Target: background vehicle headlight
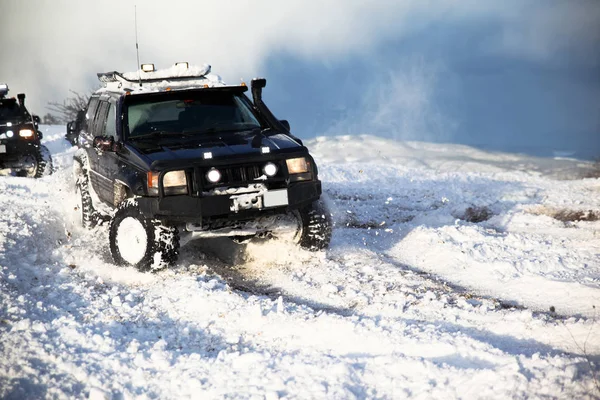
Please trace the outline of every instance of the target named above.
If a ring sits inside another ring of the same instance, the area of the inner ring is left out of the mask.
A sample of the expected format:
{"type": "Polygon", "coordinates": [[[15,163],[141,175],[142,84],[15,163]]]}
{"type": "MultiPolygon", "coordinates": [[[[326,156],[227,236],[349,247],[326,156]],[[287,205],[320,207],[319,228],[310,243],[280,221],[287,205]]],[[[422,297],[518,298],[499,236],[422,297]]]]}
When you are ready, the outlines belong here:
{"type": "Polygon", "coordinates": [[[263,171],[268,177],[272,177],[276,175],[278,170],[278,166],[271,162],[269,162],[263,166],[263,171]]]}
{"type": "Polygon", "coordinates": [[[19,132],[19,136],[23,137],[24,138],[29,138],[33,137],[34,133],[35,132],[31,129],[21,129],[19,132]]]}
{"type": "Polygon", "coordinates": [[[216,183],[220,181],[221,177],[221,174],[219,170],[212,168],[214,169],[209,170],[207,174],[206,175],[208,181],[212,183],[216,183]]]}
{"type": "Polygon", "coordinates": [[[287,159],[286,162],[289,174],[293,174],[304,173],[308,172],[308,164],[305,158],[301,157],[302,158],[287,159]]]}

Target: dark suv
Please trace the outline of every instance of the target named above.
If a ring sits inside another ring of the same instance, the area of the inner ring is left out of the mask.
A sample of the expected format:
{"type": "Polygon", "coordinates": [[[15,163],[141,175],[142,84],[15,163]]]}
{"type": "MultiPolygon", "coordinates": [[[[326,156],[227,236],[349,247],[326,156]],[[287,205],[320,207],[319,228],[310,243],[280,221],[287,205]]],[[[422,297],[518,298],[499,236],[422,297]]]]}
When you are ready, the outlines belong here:
{"type": "Polygon", "coordinates": [[[18,176],[34,177],[38,178],[52,171],[52,162],[49,150],[40,143],[43,134],[38,130],[39,116],[31,115],[25,106],[25,93],[18,94],[18,99],[6,97],[9,87],[5,84],[0,84],[0,169],[9,169],[18,176]]]}
{"type": "Polygon", "coordinates": [[[116,264],[131,265],[143,271],[173,264],[178,257],[180,234],[207,237],[225,236],[240,240],[271,236],[288,239],[309,250],[319,250],[328,247],[331,236],[331,218],[321,199],[321,187],[315,162],[300,140],[290,133],[288,123],[275,118],[262,100],[262,90],[266,84],[265,78],[252,80],[252,102],[245,94],[247,85],[227,86],[207,67],[199,71],[185,67],[171,77],[168,70],[122,74],[117,72],[97,74],[105,86],[92,95],[81,131],[74,165],[82,224],[90,228],[100,221],[110,219],[109,236],[111,253],[116,264]]]}

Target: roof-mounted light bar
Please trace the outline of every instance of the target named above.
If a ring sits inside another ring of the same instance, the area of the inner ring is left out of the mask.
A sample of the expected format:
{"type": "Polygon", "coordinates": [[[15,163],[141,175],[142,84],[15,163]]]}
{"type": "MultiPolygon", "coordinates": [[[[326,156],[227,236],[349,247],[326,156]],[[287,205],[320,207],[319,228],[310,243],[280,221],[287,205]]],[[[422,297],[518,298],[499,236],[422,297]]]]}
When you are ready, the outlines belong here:
{"type": "Polygon", "coordinates": [[[186,69],[186,71],[189,67],[189,63],[187,62],[176,62],[175,65],[175,67],[182,69],[186,69]]]}
{"type": "Polygon", "coordinates": [[[154,64],[141,64],[141,70],[144,72],[153,72],[155,71],[155,67],[154,64]]]}

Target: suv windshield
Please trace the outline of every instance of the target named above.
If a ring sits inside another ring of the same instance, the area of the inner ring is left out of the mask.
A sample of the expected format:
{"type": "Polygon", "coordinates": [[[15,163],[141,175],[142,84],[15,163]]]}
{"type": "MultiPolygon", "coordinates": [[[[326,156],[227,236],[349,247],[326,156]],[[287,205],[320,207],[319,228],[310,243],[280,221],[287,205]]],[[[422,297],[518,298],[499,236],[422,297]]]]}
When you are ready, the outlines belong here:
{"type": "Polygon", "coordinates": [[[4,120],[17,118],[21,116],[21,110],[15,99],[11,98],[12,99],[0,99],[0,120],[4,120]]]}
{"type": "Polygon", "coordinates": [[[229,91],[206,90],[204,91],[163,93],[159,96],[132,96],[128,99],[126,125],[127,138],[133,139],[157,135],[180,134],[199,135],[227,131],[244,131],[259,128],[260,124],[243,94],[229,91]]]}

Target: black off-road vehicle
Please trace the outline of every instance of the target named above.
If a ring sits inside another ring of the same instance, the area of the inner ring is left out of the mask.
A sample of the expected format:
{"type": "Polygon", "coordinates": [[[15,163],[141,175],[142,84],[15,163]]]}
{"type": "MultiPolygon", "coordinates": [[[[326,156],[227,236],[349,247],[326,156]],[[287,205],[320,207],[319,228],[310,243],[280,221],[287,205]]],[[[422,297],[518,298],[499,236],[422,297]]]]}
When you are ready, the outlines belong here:
{"type": "Polygon", "coordinates": [[[244,93],[248,89],[245,84],[234,86],[225,85],[218,76],[210,73],[210,66],[191,68],[180,64],[168,70],[157,71],[145,64],[139,72],[123,74],[115,72],[97,74],[105,86],[92,95],[86,113],[87,117],[79,136],[79,149],[74,158],[74,169],[82,225],[92,227],[100,221],[110,219],[109,234],[111,254],[117,264],[133,266],[143,271],[168,266],[178,258],[180,235],[207,237],[224,236],[239,240],[271,236],[288,239],[309,250],[319,250],[328,247],[331,236],[331,218],[320,197],[321,187],[315,162],[300,140],[290,133],[288,123],[275,118],[262,100],[262,90],[266,84],[266,79],[254,79],[251,86],[253,102],[244,93]]]}
{"type": "Polygon", "coordinates": [[[40,121],[38,116],[30,114],[25,105],[25,94],[19,93],[17,99],[7,97],[8,89],[7,84],[0,84],[0,170],[10,170],[19,176],[33,177],[37,178],[52,172],[52,162],[49,150],[40,143],[43,134],[37,129],[40,121]]]}

